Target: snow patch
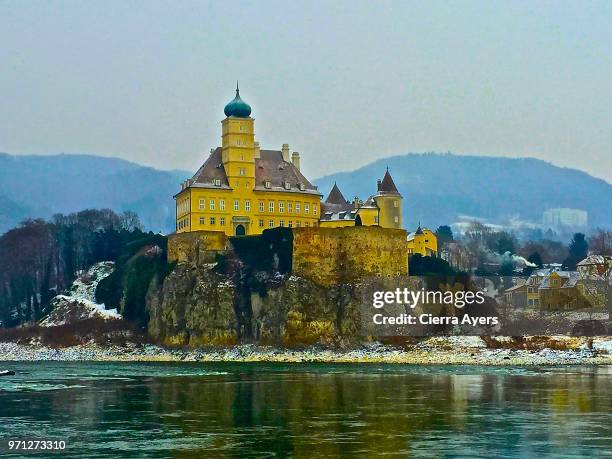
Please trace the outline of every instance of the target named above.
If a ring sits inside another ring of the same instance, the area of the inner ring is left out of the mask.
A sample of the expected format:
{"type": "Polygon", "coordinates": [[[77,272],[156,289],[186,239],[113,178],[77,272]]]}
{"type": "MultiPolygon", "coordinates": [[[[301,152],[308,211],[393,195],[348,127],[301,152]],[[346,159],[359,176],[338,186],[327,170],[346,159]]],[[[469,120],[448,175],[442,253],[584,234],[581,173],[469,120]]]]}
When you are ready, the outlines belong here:
{"type": "Polygon", "coordinates": [[[40,326],[57,326],[93,318],[101,318],[105,320],[114,320],[123,318],[115,309],[106,309],[104,304],[95,303],[95,293],[98,283],[112,272],[115,263],[106,261],[94,264],[87,272],[83,273],[76,279],[68,290],[63,294],[55,296],[51,301],[51,305],[52,309],[48,316],[40,321],[40,326]]]}

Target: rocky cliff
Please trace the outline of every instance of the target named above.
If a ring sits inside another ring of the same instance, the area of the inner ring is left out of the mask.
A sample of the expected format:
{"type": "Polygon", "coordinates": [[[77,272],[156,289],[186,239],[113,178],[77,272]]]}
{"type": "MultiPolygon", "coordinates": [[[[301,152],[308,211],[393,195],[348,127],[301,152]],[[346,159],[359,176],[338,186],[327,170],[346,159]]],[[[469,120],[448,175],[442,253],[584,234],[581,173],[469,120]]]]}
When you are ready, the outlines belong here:
{"type": "MultiPolygon", "coordinates": [[[[329,346],[349,346],[369,339],[361,333],[360,311],[363,299],[381,279],[362,280],[358,283],[341,283],[323,286],[305,278],[287,274],[253,271],[239,261],[226,273],[219,273],[216,265],[195,265],[181,262],[161,284],[153,280],[147,296],[147,306],[150,318],[148,330],[151,336],[164,344],[197,346],[204,345],[225,345],[243,343],[252,343],[291,347],[318,344],[329,346]]],[[[399,278],[385,278],[383,282],[398,282],[399,278]]]]}

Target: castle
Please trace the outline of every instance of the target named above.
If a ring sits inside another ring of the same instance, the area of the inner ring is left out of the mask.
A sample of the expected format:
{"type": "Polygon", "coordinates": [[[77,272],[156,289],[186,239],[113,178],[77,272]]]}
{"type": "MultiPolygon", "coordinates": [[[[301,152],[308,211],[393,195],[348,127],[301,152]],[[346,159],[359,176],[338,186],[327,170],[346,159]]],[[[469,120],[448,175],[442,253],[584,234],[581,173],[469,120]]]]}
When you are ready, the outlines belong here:
{"type": "Polygon", "coordinates": [[[402,197],[398,191],[388,170],[382,180],[378,181],[377,192],[364,201],[356,199],[351,203],[346,200],[335,184],[327,198],[322,204],[320,191],[300,172],[300,154],[294,151],[291,155],[288,144],[283,144],[281,150],[262,150],[255,140],[254,120],[251,116],[251,107],[241,98],[237,85],[235,98],[224,107],[226,117],[222,122],[222,146],[212,149],[208,158],[191,179],[183,181],[180,192],[175,195],[176,205],[176,232],[212,231],[221,232],[228,236],[257,235],[269,228],[280,227],[320,227],[337,228],[351,226],[378,226],[383,228],[402,229],[402,197]]]}

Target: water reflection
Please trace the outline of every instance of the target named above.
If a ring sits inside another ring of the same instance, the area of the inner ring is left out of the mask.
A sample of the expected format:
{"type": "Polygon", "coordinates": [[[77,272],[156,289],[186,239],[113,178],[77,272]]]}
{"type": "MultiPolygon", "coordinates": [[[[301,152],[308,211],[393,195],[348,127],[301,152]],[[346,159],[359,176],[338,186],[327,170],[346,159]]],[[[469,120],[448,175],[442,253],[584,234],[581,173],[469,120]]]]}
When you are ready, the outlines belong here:
{"type": "Polygon", "coordinates": [[[572,367],[559,369],[513,370],[457,367],[330,366],[316,365],[287,366],[235,364],[197,365],[58,364],[12,364],[17,371],[31,373],[10,382],[0,381],[0,436],[4,438],[66,438],[72,457],[94,457],[110,454],[127,457],[288,456],[301,457],[363,455],[375,453],[437,456],[507,456],[560,455],[601,456],[609,449],[612,432],[611,372],[609,368],[572,367]]]}

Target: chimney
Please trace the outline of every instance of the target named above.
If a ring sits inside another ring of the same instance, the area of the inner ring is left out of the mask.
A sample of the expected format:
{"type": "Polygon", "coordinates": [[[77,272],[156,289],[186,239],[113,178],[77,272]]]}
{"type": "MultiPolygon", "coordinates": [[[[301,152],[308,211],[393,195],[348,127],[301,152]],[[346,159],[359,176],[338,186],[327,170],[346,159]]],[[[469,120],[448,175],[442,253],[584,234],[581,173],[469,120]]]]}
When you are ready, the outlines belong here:
{"type": "Polygon", "coordinates": [[[291,156],[292,162],[295,168],[299,171],[300,169],[300,155],[298,152],[294,151],[291,156]]]}
{"type": "Polygon", "coordinates": [[[378,179],[377,182],[377,191],[380,191],[381,189],[381,179],[378,179]]]}
{"type": "Polygon", "coordinates": [[[358,197],[356,196],[353,201],[353,206],[354,210],[358,210],[360,207],[360,201],[358,197]]]}
{"type": "Polygon", "coordinates": [[[258,141],[254,142],[254,148],[255,152],[254,157],[256,159],[260,159],[261,156],[260,151],[260,145],[258,141]]]}
{"type": "Polygon", "coordinates": [[[290,162],[289,153],[289,145],[285,143],[283,144],[282,145],[282,155],[283,161],[288,162],[290,162]]]}

